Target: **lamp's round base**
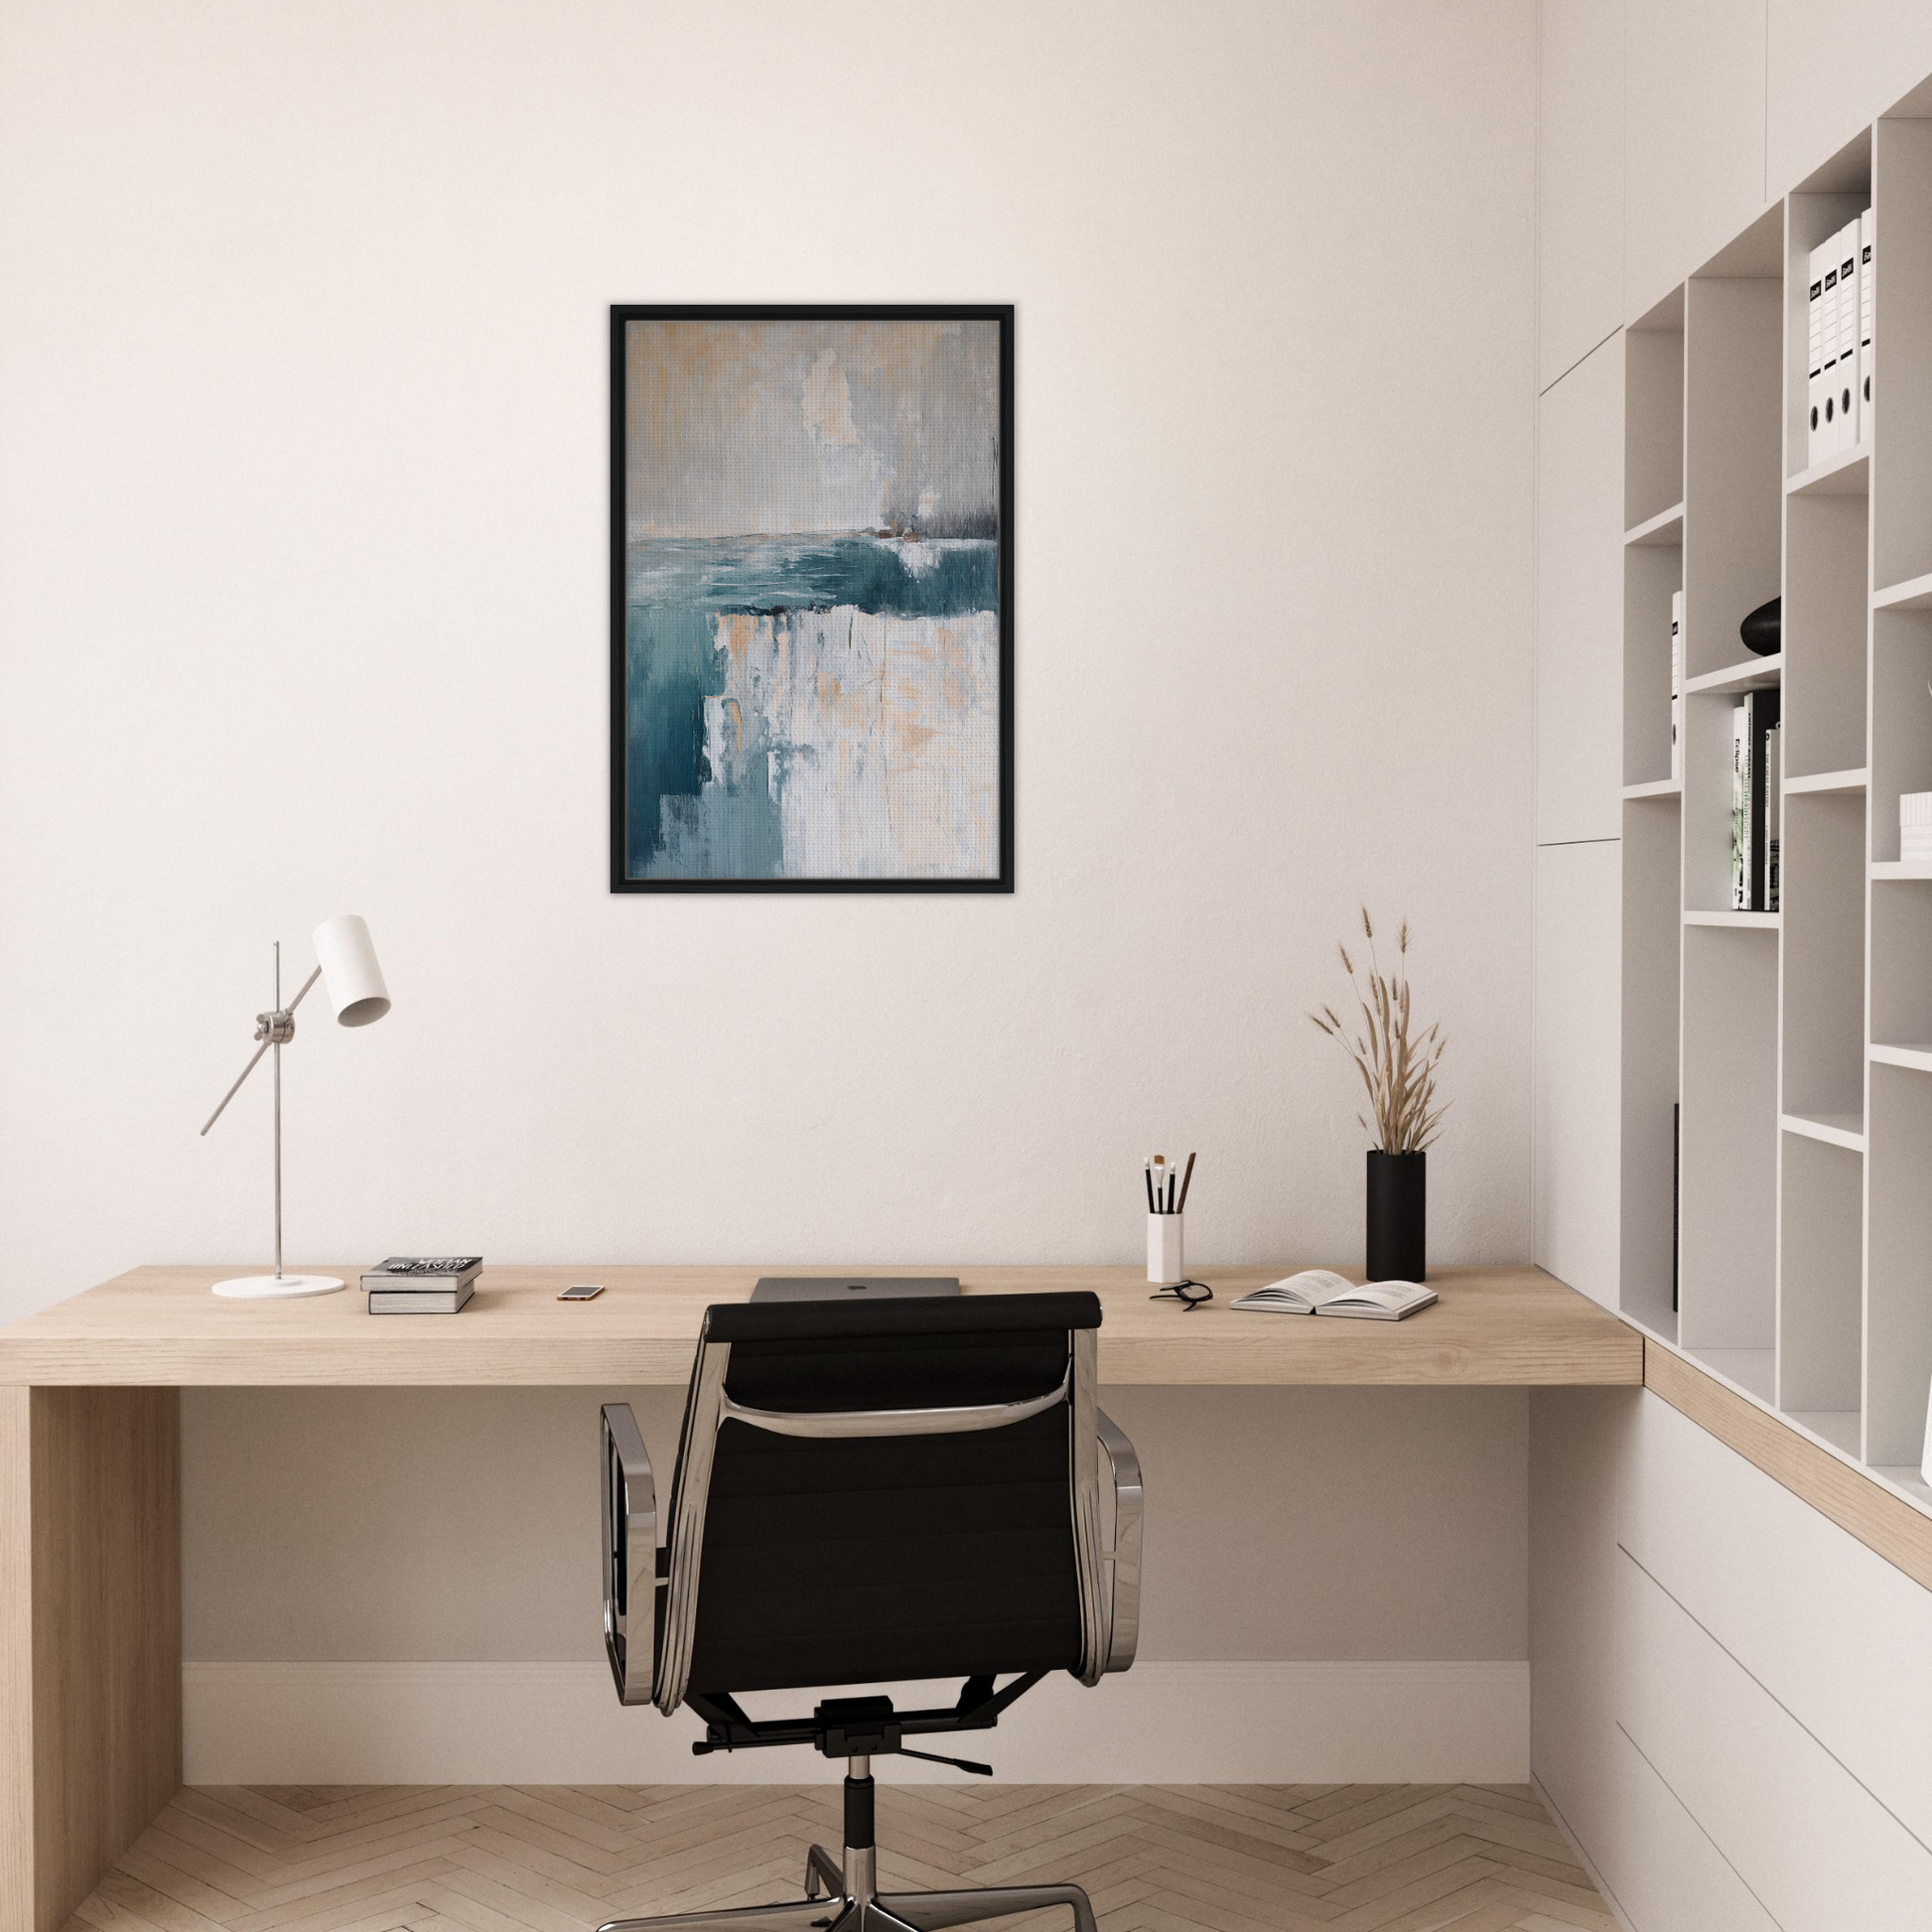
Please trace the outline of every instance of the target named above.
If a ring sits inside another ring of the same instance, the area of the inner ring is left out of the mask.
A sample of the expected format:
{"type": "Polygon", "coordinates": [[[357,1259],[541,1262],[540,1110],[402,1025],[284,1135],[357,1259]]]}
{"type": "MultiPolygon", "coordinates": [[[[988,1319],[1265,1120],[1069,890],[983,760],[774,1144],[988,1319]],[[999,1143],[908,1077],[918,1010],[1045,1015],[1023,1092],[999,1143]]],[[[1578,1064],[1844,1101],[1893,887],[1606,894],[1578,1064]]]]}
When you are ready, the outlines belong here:
{"type": "Polygon", "coordinates": [[[288,1299],[334,1293],[345,1287],[343,1279],[309,1275],[286,1275],[229,1279],[214,1284],[211,1292],[218,1297],[233,1299],[288,1299]]]}

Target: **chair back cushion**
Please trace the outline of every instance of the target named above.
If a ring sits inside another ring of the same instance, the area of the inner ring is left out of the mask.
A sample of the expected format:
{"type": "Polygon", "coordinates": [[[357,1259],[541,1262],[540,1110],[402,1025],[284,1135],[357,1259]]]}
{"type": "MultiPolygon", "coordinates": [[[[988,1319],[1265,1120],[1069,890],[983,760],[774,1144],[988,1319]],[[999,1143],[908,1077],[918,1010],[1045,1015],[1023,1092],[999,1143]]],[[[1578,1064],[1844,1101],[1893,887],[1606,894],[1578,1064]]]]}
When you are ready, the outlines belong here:
{"type": "MultiPolygon", "coordinates": [[[[1081,1629],[1071,1482],[1073,1404],[1064,1399],[1028,1420],[980,1431],[822,1440],[785,1435],[728,1417],[718,1429],[704,1519],[689,1689],[716,1694],[1080,1667],[1081,1629]]],[[[718,1306],[708,1311],[704,1344],[730,1343],[723,1393],[740,1407],[795,1413],[953,1408],[1028,1401],[1070,1383],[1071,1331],[1099,1326],[1099,1302],[1086,1293],[873,1302],[718,1306]]]]}

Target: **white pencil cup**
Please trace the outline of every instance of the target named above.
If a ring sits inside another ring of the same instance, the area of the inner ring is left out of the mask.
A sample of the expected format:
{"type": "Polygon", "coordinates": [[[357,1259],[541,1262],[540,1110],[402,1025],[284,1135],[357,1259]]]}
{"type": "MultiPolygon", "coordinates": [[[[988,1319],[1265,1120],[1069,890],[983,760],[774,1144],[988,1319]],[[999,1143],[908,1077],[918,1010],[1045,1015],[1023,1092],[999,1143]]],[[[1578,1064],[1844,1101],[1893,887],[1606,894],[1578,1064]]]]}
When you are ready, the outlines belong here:
{"type": "Polygon", "coordinates": [[[1163,1287],[1186,1280],[1183,1258],[1183,1215],[1153,1213],[1147,1216],[1147,1267],[1149,1282],[1163,1287]]]}

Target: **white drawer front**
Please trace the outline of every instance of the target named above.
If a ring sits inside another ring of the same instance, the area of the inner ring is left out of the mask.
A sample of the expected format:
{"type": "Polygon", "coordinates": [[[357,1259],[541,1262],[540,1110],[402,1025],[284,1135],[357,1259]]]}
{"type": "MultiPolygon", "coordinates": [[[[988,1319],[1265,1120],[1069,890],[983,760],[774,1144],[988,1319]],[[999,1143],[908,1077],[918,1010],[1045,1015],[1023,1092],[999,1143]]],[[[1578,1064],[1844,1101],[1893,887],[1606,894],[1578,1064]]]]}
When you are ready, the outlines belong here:
{"type": "Polygon", "coordinates": [[[1778,1932],[1775,1922],[1623,1731],[1616,1728],[1609,1749],[1610,1815],[1597,1863],[1606,1884],[1639,1932],[1778,1932]]]}
{"type": "Polygon", "coordinates": [[[1932,1846],[1932,1594],[1653,1394],[1642,1398],[1630,1472],[1619,1499],[1621,1545],[1781,1704],[1927,1846],[1932,1846]]]}
{"type": "Polygon", "coordinates": [[[1619,1560],[1617,1614],[1621,1645],[1619,1723],[1668,1787],[1784,1932],[1923,1932],[1932,1921],[1932,1855],[1630,1557],[1619,1560]]]}

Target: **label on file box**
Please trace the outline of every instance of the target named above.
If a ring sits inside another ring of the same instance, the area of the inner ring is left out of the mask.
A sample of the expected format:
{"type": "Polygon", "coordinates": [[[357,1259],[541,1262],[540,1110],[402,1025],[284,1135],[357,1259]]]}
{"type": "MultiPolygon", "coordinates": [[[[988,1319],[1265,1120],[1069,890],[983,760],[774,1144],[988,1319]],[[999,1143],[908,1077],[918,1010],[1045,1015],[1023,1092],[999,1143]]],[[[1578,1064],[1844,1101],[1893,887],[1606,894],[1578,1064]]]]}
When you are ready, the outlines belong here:
{"type": "Polygon", "coordinates": [[[1825,413],[1826,304],[1823,296],[1830,245],[1823,244],[1810,250],[1808,294],[1807,468],[1818,463],[1825,455],[1825,413]]]}

